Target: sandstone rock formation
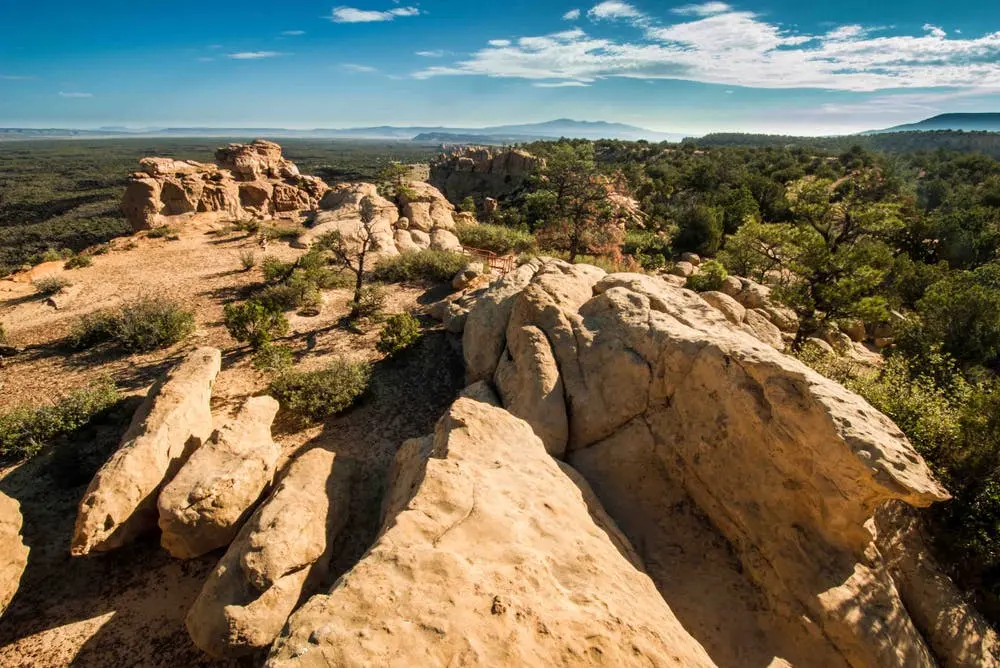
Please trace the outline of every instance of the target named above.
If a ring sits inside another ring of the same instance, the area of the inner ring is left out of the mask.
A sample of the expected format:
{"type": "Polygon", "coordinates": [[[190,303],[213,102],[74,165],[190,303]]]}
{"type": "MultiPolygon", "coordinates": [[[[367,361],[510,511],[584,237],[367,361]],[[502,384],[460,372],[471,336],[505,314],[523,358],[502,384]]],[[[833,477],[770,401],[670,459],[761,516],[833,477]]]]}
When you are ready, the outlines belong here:
{"type": "Polygon", "coordinates": [[[502,198],[520,189],[544,162],[521,149],[503,149],[484,147],[470,147],[441,157],[431,163],[429,182],[444,194],[451,203],[460,204],[467,196],[502,198]]]}
{"type": "Polygon", "coordinates": [[[19,588],[21,576],[26,566],[29,552],[29,548],[25,546],[20,533],[22,525],[22,518],[18,501],[0,492],[0,559],[0,616],[2,614],[19,588]]]}
{"type": "Polygon", "coordinates": [[[330,452],[315,447],[293,461],[273,493],[246,523],[207,581],[187,616],[187,628],[195,644],[210,655],[218,657],[237,657],[269,645],[277,635],[304,593],[315,587],[326,574],[334,540],[346,522],[350,490],[350,465],[330,452]]]}
{"type": "Polygon", "coordinates": [[[459,398],[438,424],[433,437],[408,441],[399,451],[390,478],[384,525],[378,541],[328,595],[315,595],[293,616],[270,653],[269,668],[337,666],[558,666],[581,665],[624,666],[708,666],[713,664],[699,643],[686,632],[649,580],[619,549],[627,543],[602,511],[588,508],[589,489],[580,489],[552,457],[527,424],[499,408],[472,398],[459,398]]]}
{"type": "Polygon", "coordinates": [[[329,187],[319,178],[300,175],[294,164],[282,157],[280,145],[264,140],[256,140],[250,144],[232,144],[217,151],[218,166],[186,160],[147,157],[139,161],[142,172],[131,175],[120,207],[136,232],[168,224],[172,217],[199,212],[219,212],[234,218],[257,216],[264,217],[279,213],[315,208],[329,187]]]}
{"type": "MultiPolygon", "coordinates": [[[[731,544],[749,576],[766,593],[772,610],[827,652],[852,665],[932,665],[931,655],[864,526],[879,505],[894,498],[919,507],[948,497],[897,427],[857,396],[740,330],[694,293],[645,275],[591,272],[557,261],[536,259],[490,287],[467,315],[463,339],[469,380],[490,379],[503,364],[502,383],[515,386],[533,382],[520,374],[538,374],[535,358],[554,360],[544,366],[562,385],[568,426],[567,459],[583,473],[607,507],[639,517],[649,505],[643,495],[681,486],[731,544]],[[651,478],[642,488],[628,484],[638,469],[651,478]],[[532,327],[542,333],[525,344],[516,339],[532,327]]],[[[657,545],[656,525],[631,522],[623,527],[635,546],[657,545]]],[[[538,415],[523,416],[539,434],[552,430],[538,415]]]]}
{"type": "Polygon", "coordinates": [[[175,558],[193,558],[231,543],[253,506],[272,479],[281,450],[271,439],[271,425],[279,407],[276,400],[268,396],[250,398],[234,419],[213,434],[210,440],[193,453],[174,478],[165,486],[158,499],[159,522],[162,546],[175,558]]]}
{"type": "Polygon", "coordinates": [[[136,412],[119,448],[94,476],[80,504],[71,549],[72,555],[85,555],[92,551],[108,551],[122,546],[139,535],[155,528],[157,523],[157,496],[163,485],[174,475],[190,454],[206,441],[212,432],[212,418],[209,405],[213,383],[221,368],[221,352],[213,348],[199,348],[191,353],[171,371],[165,381],[154,386],[136,412]]]}

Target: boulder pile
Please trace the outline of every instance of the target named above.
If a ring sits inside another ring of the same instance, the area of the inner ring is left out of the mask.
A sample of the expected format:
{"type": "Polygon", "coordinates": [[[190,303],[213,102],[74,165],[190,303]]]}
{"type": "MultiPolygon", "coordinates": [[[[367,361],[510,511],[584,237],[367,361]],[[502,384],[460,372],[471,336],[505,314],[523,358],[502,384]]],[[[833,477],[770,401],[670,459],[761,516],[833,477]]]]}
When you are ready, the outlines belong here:
{"type": "Polygon", "coordinates": [[[521,149],[501,149],[494,147],[469,147],[458,151],[443,155],[431,163],[429,182],[444,194],[451,203],[459,204],[468,196],[498,199],[508,196],[524,186],[526,182],[543,164],[542,160],[521,149]]]}
{"type": "Polygon", "coordinates": [[[201,212],[218,212],[235,219],[272,216],[278,214],[314,209],[329,188],[320,178],[301,175],[295,165],[281,156],[281,146],[273,142],[258,139],[249,144],[232,144],[216,151],[216,165],[192,161],[150,157],[140,160],[141,171],[130,176],[121,208],[136,232],[169,224],[171,217],[201,212]]]}

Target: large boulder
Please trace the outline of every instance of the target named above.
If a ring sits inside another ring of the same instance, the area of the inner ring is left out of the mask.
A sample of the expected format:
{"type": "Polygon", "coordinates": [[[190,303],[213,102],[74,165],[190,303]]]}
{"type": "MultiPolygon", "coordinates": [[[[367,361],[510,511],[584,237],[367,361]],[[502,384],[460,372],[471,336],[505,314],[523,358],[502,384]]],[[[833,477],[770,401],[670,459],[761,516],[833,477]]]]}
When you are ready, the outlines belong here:
{"type": "Polygon", "coordinates": [[[174,478],[165,486],[158,499],[159,524],[161,531],[161,545],[173,556],[179,558],[193,558],[230,544],[263,491],[271,481],[282,450],[271,439],[271,425],[279,407],[276,400],[268,396],[250,398],[232,421],[215,432],[210,440],[193,453],[174,478]]]}
{"type": "Polygon", "coordinates": [[[194,643],[210,655],[221,658],[245,655],[268,646],[278,634],[300,599],[319,584],[326,575],[335,539],[346,523],[350,498],[350,465],[331,452],[315,447],[294,460],[272,494],[247,522],[209,577],[187,616],[186,625],[194,643]]]}
{"type": "Polygon", "coordinates": [[[231,144],[216,150],[215,157],[220,167],[230,170],[238,181],[256,181],[269,178],[276,179],[297,176],[298,171],[294,164],[282,158],[282,148],[277,143],[258,138],[249,144],[231,144]]]}
{"type": "Polygon", "coordinates": [[[438,189],[427,183],[416,181],[411,181],[406,183],[404,188],[400,189],[398,196],[401,214],[409,220],[409,227],[429,233],[438,228],[453,232],[456,228],[454,217],[455,208],[441,193],[438,189]]]}
{"type": "Polygon", "coordinates": [[[191,353],[169,373],[166,379],[152,388],[143,403],[137,410],[119,448],[97,472],[80,503],[71,548],[72,555],[85,555],[93,551],[103,552],[120,547],[140,535],[156,528],[158,515],[156,501],[159,492],[185,461],[212,434],[212,417],[209,404],[213,385],[221,365],[221,352],[213,348],[199,348],[191,353]]]}
{"type": "MultiPolygon", "coordinates": [[[[398,453],[391,472],[381,535],[356,566],[336,582],[328,595],[314,595],[290,620],[271,650],[268,668],[344,666],[713,666],[702,645],[688,634],[645,574],[629,558],[632,550],[588,490],[574,483],[575,473],[553,460],[528,424],[500,408],[473,398],[459,398],[437,424],[433,437],[407,441],[398,453]]],[[[489,394],[480,386],[475,395],[489,394]]]]}
{"type": "Polygon", "coordinates": [[[397,255],[394,227],[399,218],[398,209],[393,203],[380,196],[374,184],[358,183],[339,185],[325,193],[319,204],[321,210],[315,215],[311,227],[298,237],[294,245],[301,248],[307,248],[320,237],[329,232],[339,231],[351,246],[357,246],[363,229],[361,221],[361,201],[367,197],[374,205],[375,216],[371,226],[379,246],[379,252],[388,255],[397,255]]]}
{"type": "MultiPolygon", "coordinates": [[[[818,649],[853,665],[933,665],[928,651],[865,527],[879,505],[893,498],[918,507],[949,498],[899,429],[862,399],[739,329],[693,292],[641,274],[613,274],[600,279],[590,290],[542,303],[535,287],[562,267],[556,262],[540,260],[516,282],[499,281],[468,313],[463,348],[469,374],[476,380],[495,370],[509,349],[510,326],[539,328],[548,340],[563,387],[569,427],[567,461],[581,469],[607,507],[618,509],[617,517],[648,512],[639,486],[628,483],[640,469],[647,478],[641,489],[683,489],[732,546],[745,572],[785,623],[814,638],[818,649]],[[644,465],[632,463],[629,444],[646,442],[644,465]]],[[[663,560],[653,546],[669,544],[661,536],[645,533],[651,524],[625,529],[634,545],[644,546],[646,562],[663,560]]]]}
{"type": "Polygon", "coordinates": [[[746,316],[746,309],[732,297],[722,292],[716,291],[708,291],[699,294],[702,298],[719,311],[733,324],[738,326],[743,323],[746,316]]]}
{"type": "Polygon", "coordinates": [[[145,173],[153,177],[179,176],[200,173],[214,170],[212,165],[189,160],[179,160],[171,158],[145,157],[139,160],[140,166],[145,173]]]}
{"type": "MultiPolygon", "coordinates": [[[[530,177],[537,172],[543,161],[520,149],[501,149],[493,147],[471,147],[440,157],[430,164],[430,183],[440,190],[452,203],[459,204],[467,197],[485,198],[496,203],[495,198],[507,196],[522,188],[530,177]]],[[[484,207],[487,220],[494,210],[484,207]]]]}
{"type": "Polygon", "coordinates": [[[14,499],[0,492],[0,544],[3,548],[0,552],[0,616],[2,614],[19,588],[20,579],[27,563],[29,549],[24,543],[20,533],[22,525],[22,519],[19,503],[14,499]]]}
{"type": "Polygon", "coordinates": [[[129,179],[121,205],[121,211],[132,226],[133,231],[139,231],[151,229],[160,224],[160,212],[162,208],[162,203],[160,198],[162,187],[162,181],[144,174],[134,174],[129,179]]]}

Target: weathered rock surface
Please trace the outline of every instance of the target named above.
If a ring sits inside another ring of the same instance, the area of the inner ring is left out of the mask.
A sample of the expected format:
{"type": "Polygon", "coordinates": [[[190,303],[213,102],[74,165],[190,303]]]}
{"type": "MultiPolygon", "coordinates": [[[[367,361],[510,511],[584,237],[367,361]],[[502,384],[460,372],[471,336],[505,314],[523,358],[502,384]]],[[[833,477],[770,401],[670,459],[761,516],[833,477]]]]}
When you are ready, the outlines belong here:
{"type": "MultiPolygon", "coordinates": [[[[469,379],[489,378],[509,348],[510,327],[537,327],[548,341],[563,385],[569,426],[568,462],[582,462],[588,448],[610,449],[601,466],[585,472],[600,496],[602,479],[622,478],[621,497],[601,499],[609,507],[644,513],[640,500],[630,496],[628,450],[619,446],[643,438],[658,468],[644,467],[662,489],[681,486],[732,545],[748,575],[767,595],[771,608],[842,660],[854,665],[932,665],[928,649],[910,618],[865,526],[879,505],[894,498],[919,507],[948,497],[896,426],[860,398],[730,324],[725,317],[692,292],[640,274],[609,274],[595,283],[591,275],[574,278],[559,261],[536,260],[493,285],[467,315],[464,342],[469,379]],[[559,272],[566,297],[532,308],[542,278],[559,272]]],[[[656,536],[628,535],[635,545],[654,545],[656,536]]]]}
{"type": "Polygon", "coordinates": [[[754,308],[746,310],[742,328],[756,338],[780,351],[785,350],[785,345],[781,335],[782,331],[770,321],[762,310],[754,308]]]}
{"type": "Polygon", "coordinates": [[[234,657],[244,655],[269,645],[278,634],[302,596],[317,585],[327,573],[334,540],[346,523],[350,493],[350,465],[330,452],[315,447],[294,460],[273,493],[246,523],[207,581],[187,616],[187,628],[195,644],[210,655],[217,657],[234,657]]]}
{"type": "Polygon", "coordinates": [[[394,226],[399,217],[396,205],[377,194],[376,185],[363,183],[341,185],[328,192],[320,204],[323,209],[316,214],[310,228],[300,235],[293,245],[300,248],[307,248],[319,238],[325,234],[336,231],[340,233],[349,247],[359,248],[365,232],[361,219],[361,203],[366,197],[373,203],[376,215],[369,226],[378,245],[377,255],[394,255],[398,253],[394,237],[394,226]]]}
{"type": "Polygon", "coordinates": [[[651,581],[624,556],[610,535],[625,541],[598,507],[595,515],[607,523],[603,529],[588,509],[589,489],[581,490],[548,454],[529,426],[502,409],[470,398],[459,398],[439,422],[433,438],[410,440],[400,449],[392,472],[385,520],[379,540],[329,594],[313,596],[291,619],[272,649],[267,665],[271,668],[386,665],[399,666],[556,666],[579,665],[632,666],[710,666],[711,661],[699,643],[690,637],[656,591],[651,581]]]}
{"type": "MultiPolygon", "coordinates": [[[[453,203],[458,205],[468,196],[492,199],[502,198],[515,192],[522,187],[544,162],[521,149],[502,149],[482,147],[470,147],[463,150],[442,156],[431,163],[429,181],[453,203]]],[[[484,212],[488,218],[495,209],[484,208],[484,212]]]]}
{"type": "Polygon", "coordinates": [[[27,564],[29,549],[24,543],[20,533],[22,525],[22,518],[18,501],[0,492],[0,559],[0,616],[2,614],[19,588],[21,576],[27,564]]]}
{"type": "Polygon", "coordinates": [[[193,453],[174,478],[165,486],[158,499],[159,523],[161,531],[161,545],[174,557],[186,559],[196,557],[231,543],[253,506],[272,479],[281,450],[271,439],[271,425],[279,407],[276,400],[268,396],[250,398],[232,421],[215,432],[210,440],[193,453]]]}
{"type": "Polygon", "coordinates": [[[212,432],[212,418],[209,404],[213,384],[221,366],[221,352],[213,348],[199,348],[191,353],[169,373],[166,380],[152,388],[143,403],[137,410],[119,448],[94,476],[80,504],[71,547],[72,555],[85,555],[92,551],[108,551],[122,546],[142,534],[157,527],[157,495],[193,451],[206,441],[212,432]]]}
{"type": "Polygon", "coordinates": [[[400,214],[408,219],[410,228],[430,233],[437,228],[454,231],[456,227],[456,223],[454,219],[455,208],[438,189],[428,183],[416,181],[411,181],[406,183],[399,195],[400,214]]]}
{"type": "Polygon", "coordinates": [[[121,208],[135,231],[166,225],[176,216],[198,212],[219,212],[235,218],[272,215],[276,213],[316,208],[328,188],[320,178],[300,175],[295,165],[282,157],[280,145],[264,140],[256,140],[249,144],[232,144],[216,151],[218,166],[194,161],[149,157],[139,160],[142,171],[131,176],[127,185],[121,208]]]}
{"type": "Polygon", "coordinates": [[[746,309],[733,298],[725,293],[714,291],[708,291],[699,294],[702,298],[719,311],[733,324],[738,326],[743,323],[746,315],[746,309]]]}

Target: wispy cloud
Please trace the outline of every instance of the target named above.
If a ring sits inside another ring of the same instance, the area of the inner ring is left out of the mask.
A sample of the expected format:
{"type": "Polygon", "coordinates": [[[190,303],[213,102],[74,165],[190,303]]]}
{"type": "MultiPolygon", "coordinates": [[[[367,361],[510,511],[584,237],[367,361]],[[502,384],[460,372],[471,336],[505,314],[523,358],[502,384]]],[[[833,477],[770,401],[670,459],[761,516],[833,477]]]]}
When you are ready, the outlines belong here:
{"type": "Polygon", "coordinates": [[[377,68],[371,66],[349,63],[345,63],[340,66],[344,69],[351,72],[362,73],[372,73],[379,72],[377,68]]]}
{"type": "Polygon", "coordinates": [[[952,36],[930,23],[918,34],[887,35],[884,27],[847,24],[816,34],[804,34],[752,12],[733,10],[727,3],[715,2],[683,6],[659,20],[624,2],[608,1],[592,6],[587,15],[595,21],[621,21],[636,31],[632,38],[594,37],[579,29],[493,42],[454,64],[427,68],[414,74],[418,78],[449,75],[471,75],[588,83],[602,78],[675,79],[706,83],[771,89],[808,88],[865,92],[896,89],[937,88],[977,89],[1000,88],[1000,30],[977,37],[952,36]]]}
{"type": "Polygon", "coordinates": [[[424,51],[418,51],[414,54],[423,57],[436,58],[440,58],[445,55],[445,51],[441,50],[426,50],[424,51]]]}
{"type": "Polygon", "coordinates": [[[238,52],[229,54],[229,58],[237,60],[250,60],[270,58],[288,55],[284,53],[272,51],[251,51],[247,52],[238,52]]]}
{"type": "Polygon", "coordinates": [[[575,87],[588,87],[590,84],[580,81],[563,81],[561,82],[534,82],[531,86],[542,88],[552,88],[575,87]]]}
{"type": "Polygon", "coordinates": [[[371,10],[363,10],[346,6],[338,6],[333,9],[329,20],[339,23],[363,23],[368,22],[391,21],[398,17],[407,17],[416,16],[421,13],[417,7],[398,7],[383,11],[371,10]]]}
{"type": "Polygon", "coordinates": [[[86,92],[65,92],[61,91],[57,94],[61,97],[66,98],[92,98],[94,94],[86,92]]]}
{"type": "Polygon", "coordinates": [[[565,20],[578,20],[581,16],[581,9],[573,9],[568,11],[561,17],[565,20]]]}
{"type": "Polygon", "coordinates": [[[279,33],[283,36],[300,36],[306,34],[306,31],[302,30],[286,30],[279,33]]]}
{"type": "Polygon", "coordinates": [[[36,77],[30,76],[22,75],[0,74],[0,80],[17,81],[22,81],[31,80],[36,77]]]}
{"type": "Polygon", "coordinates": [[[213,62],[215,59],[212,57],[201,57],[197,58],[198,62],[213,62]]]}

